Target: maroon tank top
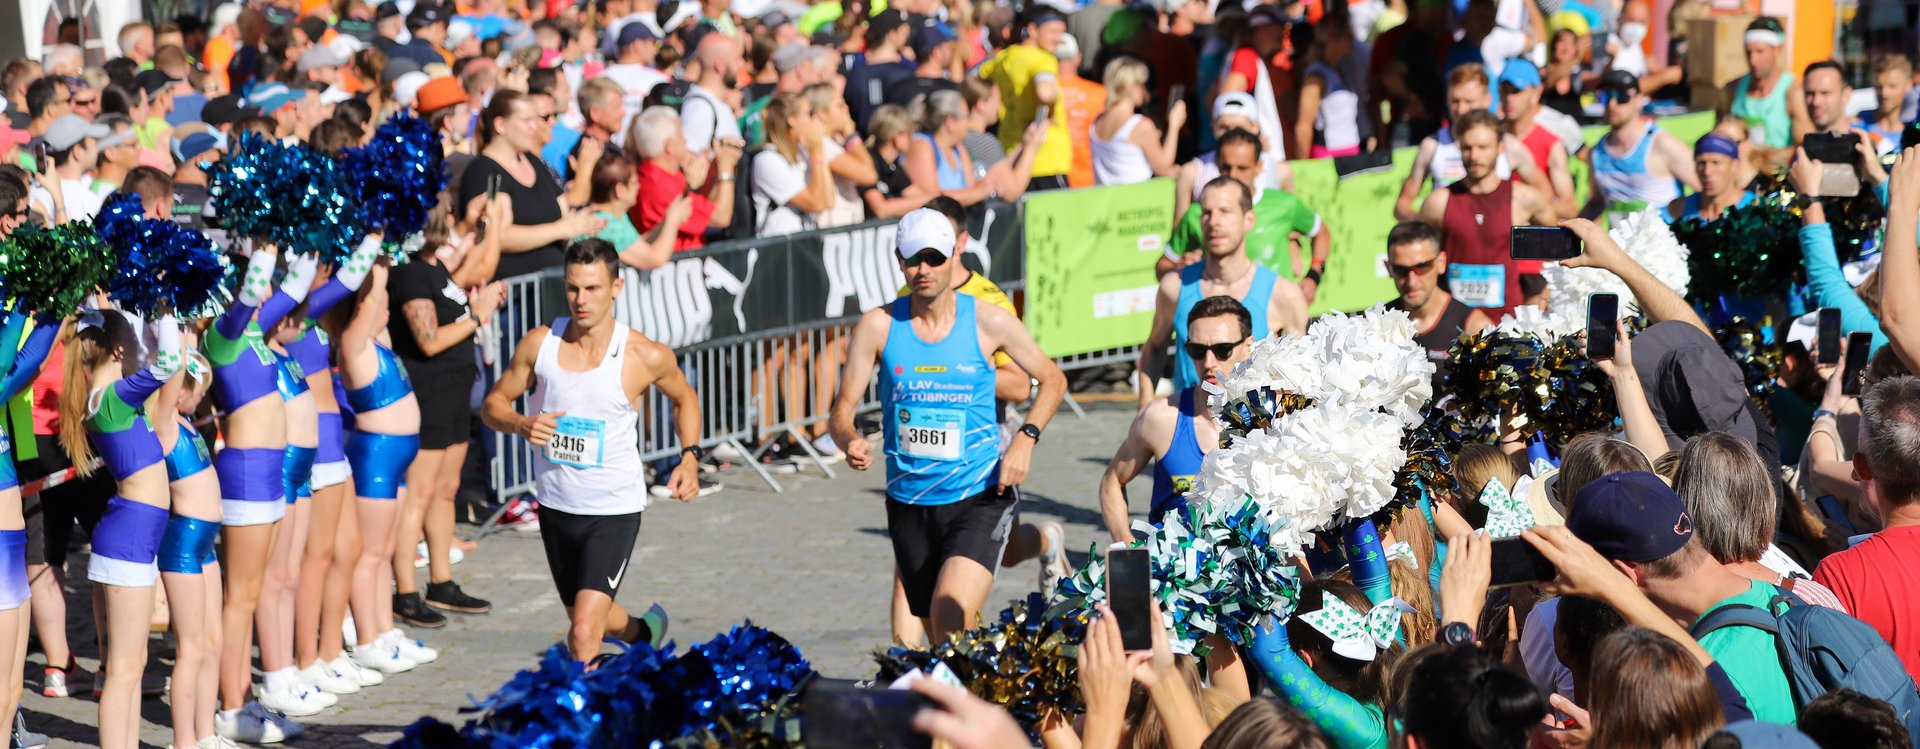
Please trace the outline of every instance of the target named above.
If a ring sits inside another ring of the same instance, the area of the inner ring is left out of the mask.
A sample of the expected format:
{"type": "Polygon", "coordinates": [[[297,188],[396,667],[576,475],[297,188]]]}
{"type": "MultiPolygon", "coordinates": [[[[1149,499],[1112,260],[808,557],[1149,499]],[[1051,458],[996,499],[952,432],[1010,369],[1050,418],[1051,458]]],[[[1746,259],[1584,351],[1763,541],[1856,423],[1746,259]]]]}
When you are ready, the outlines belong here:
{"type": "Polygon", "coordinates": [[[1472,194],[1463,180],[1447,187],[1451,194],[1442,220],[1443,246],[1448,262],[1447,280],[1450,293],[1467,306],[1485,309],[1496,322],[1523,300],[1519,279],[1521,268],[1510,256],[1510,234],[1512,227],[1512,184],[1504,179],[1490,194],[1472,194]]]}

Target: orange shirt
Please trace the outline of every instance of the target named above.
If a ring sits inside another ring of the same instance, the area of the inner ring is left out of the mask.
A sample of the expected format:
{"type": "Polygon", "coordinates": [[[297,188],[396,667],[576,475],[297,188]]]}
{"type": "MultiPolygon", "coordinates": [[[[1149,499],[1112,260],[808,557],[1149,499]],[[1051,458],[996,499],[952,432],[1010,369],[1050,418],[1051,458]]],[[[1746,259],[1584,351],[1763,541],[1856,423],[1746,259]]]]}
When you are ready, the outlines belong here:
{"type": "Polygon", "coordinates": [[[232,92],[227,69],[236,51],[233,42],[224,37],[214,37],[207,42],[202,58],[202,63],[209,75],[223,92],[232,92]]]}
{"type": "Polygon", "coordinates": [[[1104,111],[1106,92],[1103,85],[1075,75],[1059,77],[1061,102],[1066,114],[1073,152],[1072,163],[1068,176],[1069,185],[1073,187],[1088,187],[1094,184],[1094,178],[1090,140],[1090,130],[1095,119],[1104,111]]]}

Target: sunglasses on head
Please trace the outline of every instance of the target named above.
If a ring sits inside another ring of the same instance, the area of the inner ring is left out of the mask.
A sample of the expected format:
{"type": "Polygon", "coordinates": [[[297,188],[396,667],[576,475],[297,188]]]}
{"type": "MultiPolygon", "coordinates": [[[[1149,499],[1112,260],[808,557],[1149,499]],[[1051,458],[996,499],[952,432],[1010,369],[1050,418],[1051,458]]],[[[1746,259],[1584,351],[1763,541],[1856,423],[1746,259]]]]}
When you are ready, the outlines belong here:
{"type": "Polygon", "coordinates": [[[1422,262],[1405,266],[1388,262],[1387,269],[1392,277],[1401,278],[1416,273],[1424,273],[1432,269],[1438,260],[1437,256],[1422,262]]]}
{"type": "Polygon", "coordinates": [[[924,265],[935,267],[943,266],[948,260],[947,256],[935,250],[927,249],[903,260],[903,265],[909,268],[924,265]]]}
{"type": "Polygon", "coordinates": [[[1207,353],[1211,352],[1215,358],[1224,361],[1232,356],[1234,350],[1248,339],[1244,337],[1236,341],[1208,344],[1189,342],[1183,345],[1188,356],[1195,361],[1200,361],[1204,359],[1207,353]]]}

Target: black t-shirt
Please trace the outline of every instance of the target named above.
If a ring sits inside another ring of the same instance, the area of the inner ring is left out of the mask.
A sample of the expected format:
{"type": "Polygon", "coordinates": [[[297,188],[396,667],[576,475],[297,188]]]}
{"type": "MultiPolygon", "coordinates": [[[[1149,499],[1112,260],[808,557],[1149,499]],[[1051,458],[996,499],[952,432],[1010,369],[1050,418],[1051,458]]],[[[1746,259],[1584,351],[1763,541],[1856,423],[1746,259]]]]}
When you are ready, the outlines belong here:
{"type": "MultiPolygon", "coordinates": [[[[878,158],[877,153],[874,162],[876,168],[877,180],[875,184],[861,186],[863,194],[867,190],[876,190],[883,197],[891,198],[900,196],[913,184],[898,160],[889,160],[878,158]]],[[[870,215],[869,218],[876,218],[870,215]]]]}
{"type": "Polygon", "coordinates": [[[176,223],[196,231],[205,232],[206,224],[203,214],[210,196],[207,186],[176,182],[173,193],[174,205],[170,218],[176,223]]]}
{"type": "MultiPolygon", "coordinates": [[[[537,226],[559,221],[563,216],[560,206],[561,190],[551,173],[534,154],[522,154],[535,165],[533,185],[522,184],[489,156],[480,155],[464,168],[460,177],[456,210],[461,211],[475,198],[486,196],[488,177],[500,175],[499,190],[511,198],[514,224],[521,226],[537,226]]],[[[522,253],[502,253],[494,277],[503,279],[535,272],[563,263],[564,242],[557,241],[522,253]]]]}
{"type": "Polygon", "coordinates": [[[845,96],[855,123],[864,130],[872,111],[888,101],[890,91],[899,84],[915,76],[915,66],[911,63],[904,60],[884,63],[865,63],[845,75],[845,96]]]}
{"type": "Polygon", "coordinates": [[[947,90],[958,91],[958,84],[946,79],[914,76],[888,88],[887,103],[908,107],[916,97],[930,94],[937,91],[947,90]]]}
{"type": "Polygon", "coordinates": [[[429,357],[418,346],[403,309],[410,302],[423,299],[433,302],[437,325],[444,326],[469,317],[468,298],[464,290],[457,286],[444,264],[414,261],[391,267],[388,280],[390,304],[389,334],[395,351],[413,370],[437,372],[455,368],[474,366],[473,340],[470,336],[436,355],[429,357]]]}

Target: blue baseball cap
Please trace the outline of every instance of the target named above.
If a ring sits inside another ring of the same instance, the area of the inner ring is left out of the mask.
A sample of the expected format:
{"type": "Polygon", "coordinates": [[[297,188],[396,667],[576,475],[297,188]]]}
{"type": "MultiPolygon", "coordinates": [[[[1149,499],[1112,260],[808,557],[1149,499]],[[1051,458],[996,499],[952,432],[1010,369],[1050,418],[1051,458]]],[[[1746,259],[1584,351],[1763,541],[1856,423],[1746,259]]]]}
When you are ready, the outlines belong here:
{"type": "Polygon", "coordinates": [[[620,29],[617,39],[617,44],[620,49],[641,41],[660,41],[660,37],[649,25],[639,22],[629,22],[620,29]]]}
{"type": "Polygon", "coordinates": [[[1652,473],[1635,471],[1610,473],[1580,488],[1567,516],[1567,527],[1574,535],[1592,546],[1606,559],[1639,563],[1663,559],[1681,550],[1693,536],[1693,522],[1684,503],[1668,485],[1652,473]]]}
{"type": "Polygon", "coordinates": [[[1510,86],[1517,90],[1522,90],[1542,86],[1543,80],[1538,69],[1532,62],[1522,58],[1516,58],[1506,62],[1498,79],[1496,86],[1510,86]]]}
{"type": "Polygon", "coordinates": [[[173,146],[173,153],[177,161],[184,163],[193,161],[196,157],[210,150],[218,148],[225,148],[225,139],[219,136],[217,131],[192,133],[183,138],[174,139],[173,146]]]}
{"type": "Polygon", "coordinates": [[[305,97],[308,92],[303,88],[293,89],[278,83],[262,86],[248,94],[247,100],[250,105],[257,108],[262,115],[271,115],[281,107],[305,97]]]}

